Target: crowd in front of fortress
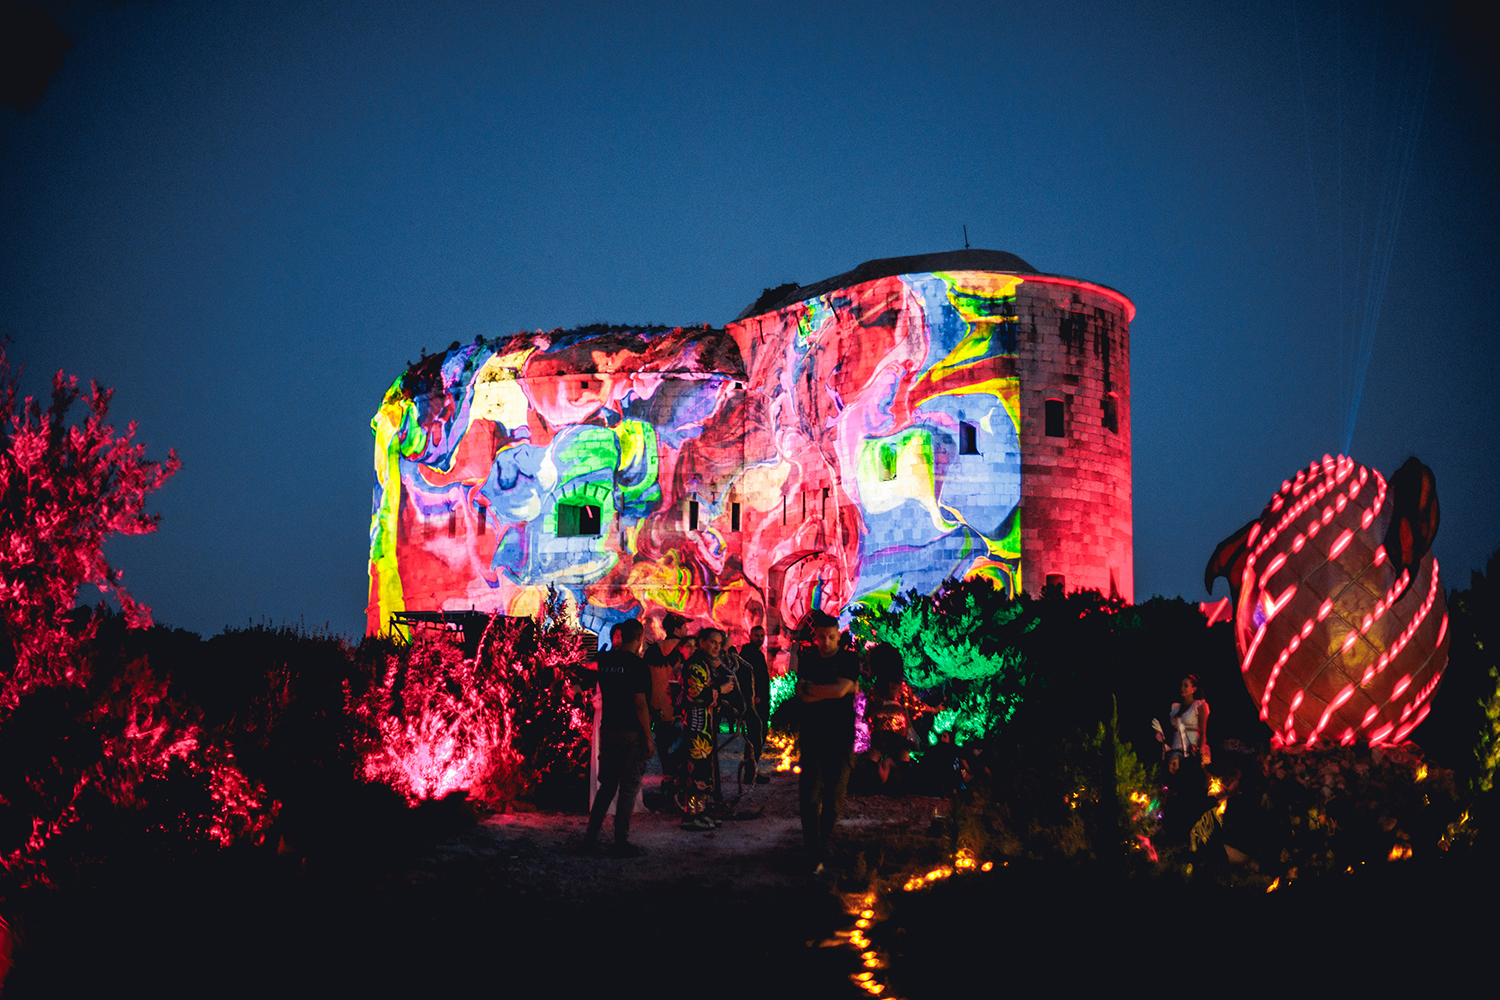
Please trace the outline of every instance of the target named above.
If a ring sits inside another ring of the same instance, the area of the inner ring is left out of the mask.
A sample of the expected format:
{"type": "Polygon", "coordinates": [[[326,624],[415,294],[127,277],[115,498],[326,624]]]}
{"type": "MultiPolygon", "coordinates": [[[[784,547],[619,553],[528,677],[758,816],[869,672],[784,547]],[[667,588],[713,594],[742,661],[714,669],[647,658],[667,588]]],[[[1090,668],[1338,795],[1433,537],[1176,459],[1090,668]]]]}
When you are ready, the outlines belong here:
{"type": "MultiPolygon", "coordinates": [[[[600,692],[599,781],[585,836],[585,853],[600,852],[599,838],[611,802],[618,796],[611,856],[634,857],[642,852],[628,841],[632,812],[650,757],[659,757],[685,832],[713,831],[733,810],[723,791],[719,765],[720,733],[726,729],[743,737],[740,782],[768,783],[772,776],[758,772],[757,762],[766,748],[772,697],[763,627],[752,628],[749,642],[735,650],[722,629],[708,627],[690,634],[687,620],[670,614],[662,621],[663,639],[648,644],[644,625],[634,618],[614,625],[609,648],[599,654],[596,674],[600,692]]],[[[946,795],[967,781],[972,760],[945,732],[913,763],[919,716],[933,712],[904,683],[900,655],[891,646],[874,646],[862,660],[832,615],[816,611],[793,637],[789,669],[796,688],[785,708],[797,732],[799,801],[807,864],[813,872],[822,872],[833,830],[852,779],[858,791],[897,793],[910,789],[946,795]],[[855,756],[856,691],[862,672],[872,675],[876,686],[863,711],[871,736],[868,749],[855,756]]]]}

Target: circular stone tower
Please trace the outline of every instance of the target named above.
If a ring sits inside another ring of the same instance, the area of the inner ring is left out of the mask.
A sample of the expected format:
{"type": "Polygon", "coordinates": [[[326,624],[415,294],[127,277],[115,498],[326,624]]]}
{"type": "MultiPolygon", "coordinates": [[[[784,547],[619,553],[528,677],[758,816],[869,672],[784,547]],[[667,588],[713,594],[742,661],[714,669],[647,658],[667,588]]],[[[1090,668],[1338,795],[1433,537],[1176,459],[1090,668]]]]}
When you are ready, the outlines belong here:
{"type": "Polygon", "coordinates": [[[741,635],[760,623],[772,634],[810,611],[884,606],[909,592],[933,593],[945,580],[983,578],[1010,593],[1056,587],[1133,600],[1129,366],[1130,300],[1105,286],[1039,271],[1011,253],[963,251],[873,261],[817,284],[770,289],[725,329],[599,326],[478,339],[412,365],[392,384],[373,420],[375,484],[371,525],[369,629],[381,633],[398,614],[478,611],[531,616],[554,588],[601,635],[616,621],[676,614],[741,635]]]}
{"type": "MultiPolygon", "coordinates": [[[[918,384],[947,380],[967,383],[921,394],[929,408],[942,392],[960,405],[952,408],[953,453],[936,473],[944,482],[932,497],[938,510],[950,509],[946,497],[959,492],[967,505],[986,498],[1005,520],[993,530],[982,530],[992,543],[991,554],[1014,568],[996,576],[1035,595],[1050,583],[1066,591],[1091,590],[1132,602],[1133,582],[1129,328],[1136,309],[1127,297],[1106,286],[1066,276],[1042,273],[1012,253],[968,249],[950,252],[874,260],[816,284],[770,291],[728,326],[746,357],[756,359],[808,336],[827,313],[834,325],[849,328],[832,363],[819,375],[833,390],[842,390],[846,372],[868,364],[881,327],[930,344],[918,384]],[[1001,429],[993,412],[979,419],[973,401],[982,391],[1004,395],[1011,426],[1001,429]],[[1008,463],[976,463],[973,456],[1014,451],[1008,463]]],[[[920,558],[939,568],[942,559],[915,552],[906,559],[920,558]]],[[[751,391],[765,387],[752,362],[751,391]]],[[[872,363],[892,368],[892,353],[872,363]]],[[[872,540],[879,529],[865,523],[872,540]]],[[[902,388],[892,399],[900,408],[902,388]]]]}
{"type": "Polygon", "coordinates": [[[1023,580],[1033,594],[1049,583],[1061,584],[1065,590],[1094,589],[1106,596],[1134,601],[1129,330],[1136,308],[1123,294],[1105,286],[1057,275],[1027,274],[1015,291],[1021,388],[1023,580]]]}

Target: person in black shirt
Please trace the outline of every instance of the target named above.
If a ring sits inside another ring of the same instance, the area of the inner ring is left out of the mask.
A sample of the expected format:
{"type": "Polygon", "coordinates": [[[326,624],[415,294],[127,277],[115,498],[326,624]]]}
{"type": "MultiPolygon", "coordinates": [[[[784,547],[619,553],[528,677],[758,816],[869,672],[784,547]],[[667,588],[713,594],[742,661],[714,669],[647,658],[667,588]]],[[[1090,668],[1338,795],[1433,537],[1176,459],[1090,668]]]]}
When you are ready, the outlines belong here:
{"type": "Polygon", "coordinates": [[[616,857],[640,856],[641,850],[628,842],[630,823],[646,762],[653,751],[648,702],[651,691],[651,676],[640,654],[644,644],[644,631],[639,621],[629,620],[620,624],[620,646],[599,657],[598,678],[602,701],[602,716],[600,726],[600,784],[591,809],[584,840],[585,850],[594,851],[611,800],[618,794],[614,826],[615,837],[610,854],[616,857]]]}
{"type": "Polygon", "coordinates": [[[797,696],[802,703],[798,740],[800,764],[799,797],[804,843],[808,859],[816,874],[823,872],[827,849],[848,785],[852,764],[855,716],[853,699],[860,666],[858,658],[850,651],[840,649],[840,632],[837,619],[820,611],[813,618],[813,647],[796,651],[797,696]]]}
{"type": "Polygon", "coordinates": [[[675,778],[680,766],[680,752],[674,753],[673,748],[679,744],[681,732],[676,715],[681,692],[681,666],[687,619],[670,613],[663,618],[662,627],[666,638],[647,647],[643,655],[651,676],[652,686],[650,705],[654,737],[664,776],[669,782],[675,778]]]}
{"type": "MultiPolygon", "coordinates": [[[[747,758],[758,761],[764,747],[770,703],[770,683],[769,672],[764,650],[765,629],[757,624],[751,631],[749,642],[739,649],[739,657],[749,666],[748,677],[738,678],[738,684],[745,693],[749,707],[746,722],[747,758]]],[[[754,782],[763,784],[771,780],[766,776],[756,775],[754,782]]]]}

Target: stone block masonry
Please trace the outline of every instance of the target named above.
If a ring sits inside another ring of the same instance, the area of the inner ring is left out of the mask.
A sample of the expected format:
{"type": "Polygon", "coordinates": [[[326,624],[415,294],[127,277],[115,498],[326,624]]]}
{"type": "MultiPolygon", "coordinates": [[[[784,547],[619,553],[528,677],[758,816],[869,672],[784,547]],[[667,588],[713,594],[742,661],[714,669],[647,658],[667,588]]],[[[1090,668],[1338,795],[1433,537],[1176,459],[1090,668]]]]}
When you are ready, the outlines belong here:
{"type": "Polygon", "coordinates": [[[1132,599],[1129,352],[1131,302],[1110,288],[1041,272],[1011,254],[969,250],[868,263],[824,282],[768,294],[723,329],[594,327],[480,340],[425,359],[396,379],[374,420],[376,488],[371,529],[369,629],[381,632],[394,611],[413,610],[535,611],[549,586],[562,588],[585,625],[603,634],[618,620],[675,613],[743,635],[756,623],[775,633],[813,610],[883,603],[906,591],[930,592],[950,577],[981,577],[1008,591],[1039,591],[1048,581],[1132,599]]]}
{"type": "Polygon", "coordinates": [[[1038,592],[1050,578],[1061,578],[1065,590],[1091,589],[1133,601],[1132,509],[1129,332],[1134,306],[1117,293],[1094,286],[1036,278],[1023,281],[1016,293],[1022,411],[1020,424],[1023,538],[1022,575],[1027,591],[1038,592]],[[1047,401],[1062,403],[1062,437],[1047,434],[1047,401]]]}

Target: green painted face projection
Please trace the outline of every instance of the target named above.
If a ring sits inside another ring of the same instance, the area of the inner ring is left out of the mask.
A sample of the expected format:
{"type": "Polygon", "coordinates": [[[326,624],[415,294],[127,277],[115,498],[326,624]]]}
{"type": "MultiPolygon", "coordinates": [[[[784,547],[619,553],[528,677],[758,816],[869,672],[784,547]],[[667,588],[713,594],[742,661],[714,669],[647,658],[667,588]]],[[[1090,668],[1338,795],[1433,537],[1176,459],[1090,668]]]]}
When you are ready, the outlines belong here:
{"type": "Polygon", "coordinates": [[[549,584],[565,589],[585,626],[604,634],[618,619],[672,612],[743,635],[752,625],[794,621],[815,607],[835,611],[860,602],[880,608],[907,589],[930,593],[946,578],[984,577],[1012,594],[1020,589],[1020,462],[1014,297],[1020,276],[979,271],[898,275],[855,285],[732,324],[727,328],[589,328],[478,341],[423,360],[394,382],[374,420],[376,482],[371,526],[369,631],[382,631],[394,611],[449,609],[534,614],[549,584]]]}

